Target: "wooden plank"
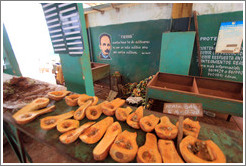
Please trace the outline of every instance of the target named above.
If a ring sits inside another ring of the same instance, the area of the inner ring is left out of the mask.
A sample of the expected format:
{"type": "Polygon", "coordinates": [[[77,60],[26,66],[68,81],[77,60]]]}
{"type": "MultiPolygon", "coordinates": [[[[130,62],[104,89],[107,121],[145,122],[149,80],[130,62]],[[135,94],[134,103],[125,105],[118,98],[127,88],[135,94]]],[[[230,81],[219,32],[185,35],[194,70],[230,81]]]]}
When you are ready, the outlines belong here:
{"type": "Polygon", "coordinates": [[[172,12],[172,18],[175,19],[179,18],[190,17],[190,16],[192,12],[192,8],[193,4],[191,3],[173,3],[172,12]]]}
{"type": "Polygon", "coordinates": [[[204,95],[192,93],[181,91],[169,89],[164,89],[163,87],[161,91],[160,88],[153,87],[149,87],[148,89],[147,87],[147,98],[150,99],[155,99],[170,102],[177,102],[186,103],[184,102],[202,103],[203,105],[203,109],[222,113],[235,115],[236,116],[243,116],[243,101],[235,100],[229,100],[225,98],[213,97],[212,97],[208,95],[204,95]]]}
{"type": "Polygon", "coordinates": [[[193,81],[193,87],[192,85],[193,89],[193,92],[199,94],[199,92],[198,87],[196,82],[196,78],[194,78],[193,81]]]}
{"type": "Polygon", "coordinates": [[[183,124],[184,116],[179,116],[179,124],[180,124],[178,128],[177,144],[178,149],[177,147],[177,149],[180,154],[181,154],[180,151],[180,150],[179,146],[181,141],[183,137],[183,124]]]}
{"type": "Polygon", "coordinates": [[[195,10],[193,13],[195,25],[196,37],[197,51],[198,61],[199,69],[199,73],[201,77],[202,75],[202,67],[201,62],[200,47],[200,41],[199,37],[198,24],[197,17],[197,13],[195,10]]]}

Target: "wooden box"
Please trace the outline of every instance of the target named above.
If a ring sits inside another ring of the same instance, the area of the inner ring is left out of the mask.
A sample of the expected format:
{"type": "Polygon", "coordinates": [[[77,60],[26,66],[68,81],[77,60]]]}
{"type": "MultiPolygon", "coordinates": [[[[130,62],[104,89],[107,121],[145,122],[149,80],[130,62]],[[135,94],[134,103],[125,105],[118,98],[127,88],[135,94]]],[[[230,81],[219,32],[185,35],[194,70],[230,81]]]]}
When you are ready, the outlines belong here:
{"type": "Polygon", "coordinates": [[[110,75],[110,66],[109,64],[105,64],[93,62],[91,62],[91,66],[93,79],[93,82],[107,77],[110,75]]]}
{"type": "Polygon", "coordinates": [[[220,80],[216,79],[188,76],[158,72],[151,81],[147,84],[147,92],[146,96],[147,100],[151,98],[165,101],[170,102],[193,103],[203,103],[203,109],[208,110],[239,116],[243,116],[243,83],[237,82],[220,80]]]}

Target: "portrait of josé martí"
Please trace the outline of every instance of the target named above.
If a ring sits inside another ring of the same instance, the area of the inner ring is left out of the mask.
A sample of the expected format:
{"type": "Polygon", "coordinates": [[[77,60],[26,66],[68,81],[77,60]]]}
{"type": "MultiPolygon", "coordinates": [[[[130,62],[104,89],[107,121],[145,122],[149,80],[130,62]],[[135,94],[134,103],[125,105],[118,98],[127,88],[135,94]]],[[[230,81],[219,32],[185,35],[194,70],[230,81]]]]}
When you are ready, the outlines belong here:
{"type": "Polygon", "coordinates": [[[111,48],[111,39],[110,35],[106,33],[102,33],[99,37],[99,47],[101,51],[99,55],[99,58],[103,60],[111,60],[110,54],[111,48]]]}

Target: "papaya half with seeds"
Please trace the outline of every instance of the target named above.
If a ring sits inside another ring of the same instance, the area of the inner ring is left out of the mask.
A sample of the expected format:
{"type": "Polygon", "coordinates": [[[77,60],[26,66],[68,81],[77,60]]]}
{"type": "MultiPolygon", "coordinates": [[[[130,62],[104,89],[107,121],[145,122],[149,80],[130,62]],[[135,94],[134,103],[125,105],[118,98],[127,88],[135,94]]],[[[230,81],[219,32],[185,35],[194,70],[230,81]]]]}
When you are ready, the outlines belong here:
{"type": "Polygon", "coordinates": [[[163,116],[162,118],[161,116],[161,122],[157,125],[155,127],[155,131],[158,137],[164,139],[168,139],[170,140],[176,138],[176,137],[178,133],[178,128],[173,124],[171,122],[167,116],[163,116]]]}
{"type": "Polygon", "coordinates": [[[78,99],[78,105],[81,106],[87,102],[87,101],[91,100],[92,102],[91,106],[92,105],[96,105],[98,101],[98,97],[94,96],[89,96],[85,94],[82,94],[78,99]]]}
{"type": "Polygon", "coordinates": [[[131,107],[127,107],[125,108],[117,108],[115,112],[115,116],[117,120],[121,121],[125,121],[126,120],[128,116],[132,111],[131,107]]]}
{"type": "Polygon", "coordinates": [[[115,99],[109,102],[102,105],[102,111],[105,115],[109,116],[113,116],[115,113],[116,109],[120,107],[125,104],[125,100],[118,98],[115,99]]]}
{"type": "MultiPolygon", "coordinates": [[[[197,138],[199,134],[200,130],[200,126],[199,121],[194,121],[188,118],[186,118],[183,122],[183,131],[184,135],[188,136],[189,135],[190,135],[197,138]]],[[[177,129],[179,126],[179,122],[176,123],[177,129]]]]}
{"type": "Polygon", "coordinates": [[[167,140],[159,139],[158,142],[158,147],[160,154],[161,154],[163,163],[184,163],[184,162],[180,156],[179,155],[176,149],[173,141],[171,140],[167,140]]]}
{"type": "Polygon", "coordinates": [[[158,150],[157,141],[157,139],[155,135],[151,133],[147,133],[146,135],[146,139],[145,144],[138,149],[137,156],[137,162],[140,163],[161,163],[162,161],[161,155],[160,154],[158,150]]]}
{"type": "Polygon", "coordinates": [[[72,117],[74,113],[74,111],[72,111],[62,114],[54,116],[49,116],[44,118],[40,120],[40,127],[44,130],[49,130],[55,127],[56,127],[57,123],[60,121],[65,120],[63,119],[68,119],[72,117]]]}
{"type": "Polygon", "coordinates": [[[87,101],[84,105],[80,106],[74,113],[74,119],[78,120],[82,120],[85,116],[85,112],[88,107],[92,104],[92,101],[87,101]]]}
{"type": "Polygon", "coordinates": [[[136,155],[138,150],[138,146],[136,141],[137,135],[137,133],[135,132],[133,133],[126,130],[125,130],[117,136],[115,140],[110,149],[110,155],[112,158],[114,160],[118,162],[123,163],[129,162],[133,160],[135,160],[134,159],[136,155]]]}
{"type": "Polygon", "coordinates": [[[82,133],[79,137],[82,141],[83,142],[89,144],[93,144],[99,141],[102,137],[106,131],[109,126],[113,123],[114,119],[111,117],[107,117],[103,119],[92,126],[82,133]]]}
{"type": "Polygon", "coordinates": [[[109,126],[103,138],[102,139],[93,150],[93,156],[95,160],[101,161],[105,159],[108,155],[109,150],[117,135],[122,132],[121,126],[120,126],[119,122],[114,122],[113,124],[109,126]]]}
{"type": "Polygon", "coordinates": [[[101,116],[102,112],[102,105],[108,102],[109,101],[104,101],[103,103],[97,104],[99,105],[90,106],[86,109],[85,114],[87,118],[87,119],[91,120],[95,120],[99,118],[101,116]]]}
{"type": "Polygon", "coordinates": [[[80,98],[81,94],[73,94],[65,97],[65,101],[68,106],[77,106],[78,105],[78,101],[77,103],[79,96],[80,98]]]}
{"type": "Polygon", "coordinates": [[[150,132],[154,130],[155,126],[158,124],[159,120],[159,118],[152,114],[148,116],[146,116],[140,119],[139,124],[141,129],[146,132],[150,132]]]}
{"type": "Polygon", "coordinates": [[[128,116],[126,121],[128,125],[132,127],[132,128],[139,129],[140,129],[139,120],[140,122],[140,120],[143,116],[143,111],[144,107],[143,106],[139,106],[141,107],[138,107],[136,111],[132,113],[128,116]]]}
{"type": "Polygon", "coordinates": [[[26,124],[34,120],[37,116],[50,112],[54,111],[56,107],[55,106],[55,105],[51,106],[50,107],[39,110],[33,111],[28,112],[20,114],[14,117],[15,120],[17,124],[26,124]]]}
{"type": "Polygon", "coordinates": [[[79,127],[79,122],[78,120],[70,119],[66,119],[61,121],[60,120],[57,124],[57,126],[56,126],[58,131],[62,133],[64,133],[77,128],[79,127]]]}
{"type": "Polygon", "coordinates": [[[76,129],[69,131],[63,134],[59,137],[59,140],[64,144],[69,144],[75,141],[76,141],[80,134],[84,132],[84,131],[92,125],[96,123],[94,122],[88,122],[84,124],[76,129]]]}
{"type": "Polygon", "coordinates": [[[180,150],[181,153],[185,161],[189,163],[224,163],[226,162],[226,158],[224,154],[221,150],[212,140],[208,140],[204,141],[198,139],[190,135],[189,135],[182,139],[182,140],[179,146],[180,150]]]}
{"type": "Polygon", "coordinates": [[[14,114],[13,115],[12,117],[15,118],[19,115],[24,113],[40,109],[46,107],[49,103],[50,100],[47,98],[38,98],[34,100],[30,103],[25,106],[19,110],[14,114]]]}
{"type": "Polygon", "coordinates": [[[48,93],[48,98],[52,100],[58,101],[63,99],[64,97],[70,93],[72,92],[65,90],[61,90],[63,91],[53,91],[48,93]]]}

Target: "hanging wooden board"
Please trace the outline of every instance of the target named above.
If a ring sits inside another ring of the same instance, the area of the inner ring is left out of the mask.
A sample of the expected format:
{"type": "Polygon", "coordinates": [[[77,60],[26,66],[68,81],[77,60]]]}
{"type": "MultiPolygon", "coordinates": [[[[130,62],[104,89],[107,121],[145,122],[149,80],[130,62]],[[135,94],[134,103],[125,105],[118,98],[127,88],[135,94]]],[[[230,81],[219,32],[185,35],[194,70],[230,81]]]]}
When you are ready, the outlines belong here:
{"type": "Polygon", "coordinates": [[[195,37],[195,32],[191,31],[189,32],[177,32],[163,33],[162,38],[161,50],[160,63],[159,71],[161,72],[168,73],[186,75],[190,74],[189,73],[193,49],[195,37]]]}

